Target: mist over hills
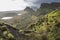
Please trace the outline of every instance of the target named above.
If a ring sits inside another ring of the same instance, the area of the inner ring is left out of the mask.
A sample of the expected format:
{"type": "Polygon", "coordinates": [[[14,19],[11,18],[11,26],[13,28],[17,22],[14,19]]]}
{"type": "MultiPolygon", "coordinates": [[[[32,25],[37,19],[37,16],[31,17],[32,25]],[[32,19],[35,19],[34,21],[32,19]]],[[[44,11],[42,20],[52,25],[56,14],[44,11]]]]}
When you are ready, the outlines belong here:
{"type": "Polygon", "coordinates": [[[56,2],[51,2],[53,3],[42,3],[40,8],[37,10],[39,16],[40,15],[42,15],[40,14],[44,15],[52,11],[60,8],[60,3],[56,2]]]}
{"type": "Polygon", "coordinates": [[[17,17],[21,17],[18,19],[22,19],[24,17],[30,18],[27,16],[30,16],[31,18],[32,15],[37,16],[44,15],[56,9],[59,9],[60,5],[60,3],[54,2],[52,3],[42,3],[40,8],[38,9],[36,10],[38,11],[35,11],[31,8],[30,7],[26,7],[24,10],[18,11],[12,11],[0,12],[0,18],[7,17],[15,17],[13,18],[17,17]],[[16,15],[18,14],[23,14],[21,15],[16,15]],[[25,17],[25,15],[26,15],[26,16],[25,17]]]}
{"type": "Polygon", "coordinates": [[[11,23],[14,24],[16,20],[17,22],[18,23],[19,21],[19,24],[16,24],[21,26],[19,27],[25,27],[30,24],[33,22],[31,21],[36,21],[36,18],[38,21],[37,17],[38,19],[38,16],[44,15],[43,16],[57,9],[59,9],[60,5],[60,3],[49,3],[51,4],[47,3],[42,3],[40,8],[38,9],[36,10],[38,11],[34,11],[32,8],[28,7],[27,7],[23,10],[19,12],[18,10],[17,13],[13,14],[15,13],[11,14],[13,13],[9,14],[8,12],[8,15],[6,13],[6,17],[7,16],[14,16],[14,18],[10,20],[6,21],[11,23]],[[23,15],[18,15],[16,14],[20,14],[19,13],[23,15]],[[32,17],[35,17],[35,19],[33,18],[32,20],[32,17]],[[54,8],[53,9],[53,7],[54,7],[54,8]]]}
{"type": "MultiPolygon", "coordinates": [[[[40,14],[46,14],[46,12],[52,11],[51,10],[54,10],[60,7],[60,3],[53,2],[53,3],[42,3],[40,8],[36,10],[39,11],[40,9],[41,13],[40,14]],[[47,9],[47,10],[44,9],[47,9]],[[54,7],[54,8],[53,7],[54,7]],[[48,9],[49,9],[49,10],[48,9]],[[48,11],[47,10],[48,10],[48,11]]],[[[29,14],[31,14],[31,15],[34,14],[34,15],[37,15],[36,13],[30,13],[30,12],[34,12],[34,10],[31,8],[30,7],[26,7],[24,10],[21,11],[6,11],[6,12],[0,12],[0,18],[2,18],[2,17],[8,17],[8,16],[16,16],[18,13],[23,13],[23,11],[26,11],[29,12],[29,14]]],[[[39,15],[39,12],[38,15],[39,15]]]]}
{"type": "Polygon", "coordinates": [[[28,7],[27,6],[24,10],[18,11],[6,11],[0,12],[0,18],[3,17],[14,16],[15,16],[19,13],[23,14],[23,11],[32,12],[33,12],[33,9],[32,9],[28,7]]]}
{"type": "Polygon", "coordinates": [[[54,3],[43,3],[41,4],[41,8],[47,8],[55,9],[60,7],[60,3],[52,2],[54,3]],[[55,8],[53,8],[53,7],[54,7],[55,8]]]}
{"type": "Polygon", "coordinates": [[[0,18],[10,16],[17,16],[15,15],[21,11],[3,11],[5,12],[0,12],[0,18]]]}

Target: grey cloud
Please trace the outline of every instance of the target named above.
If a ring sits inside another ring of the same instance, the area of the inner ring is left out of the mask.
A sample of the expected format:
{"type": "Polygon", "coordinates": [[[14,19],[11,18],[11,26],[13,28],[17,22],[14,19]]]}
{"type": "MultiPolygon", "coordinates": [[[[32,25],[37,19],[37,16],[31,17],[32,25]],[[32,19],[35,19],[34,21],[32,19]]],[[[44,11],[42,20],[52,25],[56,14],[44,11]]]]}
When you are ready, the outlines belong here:
{"type": "Polygon", "coordinates": [[[60,0],[23,0],[26,2],[30,5],[31,8],[36,9],[40,7],[41,3],[47,3],[56,2],[60,2],[60,0]]]}

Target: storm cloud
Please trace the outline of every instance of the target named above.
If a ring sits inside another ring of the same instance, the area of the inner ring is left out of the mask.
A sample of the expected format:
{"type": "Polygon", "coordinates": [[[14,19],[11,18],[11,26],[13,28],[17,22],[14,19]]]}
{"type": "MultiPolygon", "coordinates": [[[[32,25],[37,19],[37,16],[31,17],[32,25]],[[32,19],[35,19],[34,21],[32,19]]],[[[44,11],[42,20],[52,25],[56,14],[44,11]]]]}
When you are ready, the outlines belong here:
{"type": "Polygon", "coordinates": [[[40,7],[41,3],[45,3],[43,2],[47,3],[56,2],[60,2],[60,0],[0,0],[0,11],[6,11],[19,10],[23,10],[28,6],[34,9],[35,10],[40,7]]]}
{"type": "Polygon", "coordinates": [[[47,3],[56,2],[60,2],[60,0],[23,0],[29,4],[28,6],[34,9],[36,9],[40,7],[41,3],[47,3]]]}

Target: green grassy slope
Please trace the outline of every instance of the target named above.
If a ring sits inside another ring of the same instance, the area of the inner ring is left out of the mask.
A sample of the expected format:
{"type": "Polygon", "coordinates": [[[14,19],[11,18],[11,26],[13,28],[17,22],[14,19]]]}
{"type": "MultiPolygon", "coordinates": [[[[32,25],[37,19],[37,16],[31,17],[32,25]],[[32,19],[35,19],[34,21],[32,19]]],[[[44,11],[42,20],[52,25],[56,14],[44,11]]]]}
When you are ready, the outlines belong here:
{"type": "MultiPolygon", "coordinates": [[[[31,25],[27,26],[27,28],[26,27],[24,28],[22,30],[20,29],[18,30],[19,29],[13,28],[14,25],[12,26],[10,24],[7,23],[7,24],[3,24],[3,23],[6,23],[2,21],[0,22],[0,40],[20,40],[21,37],[21,40],[55,40],[57,39],[60,38],[60,9],[57,9],[51,12],[48,12],[47,14],[41,17],[41,15],[39,17],[36,17],[36,16],[32,16],[32,18],[33,20],[32,20],[32,24],[31,25]],[[34,22],[34,19],[36,22],[34,22]],[[24,30],[24,29],[26,29],[24,30]],[[37,21],[36,20],[37,20],[37,21]],[[10,27],[10,28],[9,27],[10,27]],[[11,29],[11,30],[10,30],[11,29]],[[14,31],[14,32],[13,32],[14,31]],[[16,34],[15,33],[16,33],[16,34]],[[19,36],[20,35],[20,36],[19,36]],[[17,36],[17,37],[16,37],[17,36]]],[[[23,26],[24,26],[24,25],[23,26]]]]}
{"type": "MultiPolygon", "coordinates": [[[[36,23],[33,23],[30,26],[27,26],[27,28],[25,28],[25,30],[19,30],[15,32],[19,32],[19,33],[17,33],[17,35],[20,33],[20,34],[24,34],[20,36],[21,37],[21,40],[54,40],[60,38],[60,9],[57,9],[51,12],[46,14],[47,14],[41,17],[41,16],[38,17],[38,19],[35,19],[35,16],[32,16],[33,19],[38,21],[36,23]],[[24,36],[22,37],[22,36],[24,36]]],[[[8,32],[8,35],[7,35],[7,31],[11,31],[11,30],[5,30],[5,31],[3,31],[3,35],[5,35],[6,37],[8,37],[9,40],[15,40],[16,39],[16,40],[20,40],[19,37],[17,37],[15,38],[16,35],[11,35],[15,33],[10,33],[10,32],[8,32]]],[[[3,27],[0,30],[5,28],[3,27]]],[[[4,39],[1,36],[2,40],[4,39]]],[[[0,23],[1,23],[1,22],[0,23]]],[[[14,25],[13,25],[14,26],[14,25]]],[[[13,30],[12,30],[13,31],[13,30]]]]}
{"type": "Polygon", "coordinates": [[[42,18],[39,19],[39,21],[36,24],[32,24],[30,27],[31,30],[35,31],[37,33],[36,35],[38,35],[39,36],[40,35],[40,37],[41,39],[38,40],[44,40],[45,38],[46,40],[54,40],[60,37],[60,32],[59,32],[60,31],[60,9],[57,9],[49,13],[44,16],[42,18]],[[40,34],[38,35],[38,34],[40,34]]]}

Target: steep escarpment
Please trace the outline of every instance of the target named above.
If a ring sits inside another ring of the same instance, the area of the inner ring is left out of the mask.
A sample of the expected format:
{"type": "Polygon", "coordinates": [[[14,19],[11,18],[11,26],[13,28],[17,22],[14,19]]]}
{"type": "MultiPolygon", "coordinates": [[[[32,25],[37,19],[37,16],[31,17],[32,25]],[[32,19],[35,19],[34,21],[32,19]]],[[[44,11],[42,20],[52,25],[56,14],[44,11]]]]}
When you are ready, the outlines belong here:
{"type": "Polygon", "coordinates": [[[40,9],[37,10],[37,11],[39,14],[37,15],[42,15],[40,14],[44,15],[47,13],[51,12],[52,11],[60,8],[60,3],[56,3],[55,2],[51,3],[42,3],[40,9]]]}

